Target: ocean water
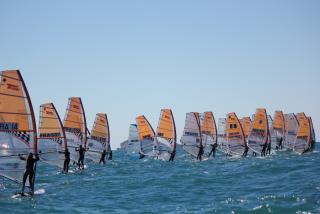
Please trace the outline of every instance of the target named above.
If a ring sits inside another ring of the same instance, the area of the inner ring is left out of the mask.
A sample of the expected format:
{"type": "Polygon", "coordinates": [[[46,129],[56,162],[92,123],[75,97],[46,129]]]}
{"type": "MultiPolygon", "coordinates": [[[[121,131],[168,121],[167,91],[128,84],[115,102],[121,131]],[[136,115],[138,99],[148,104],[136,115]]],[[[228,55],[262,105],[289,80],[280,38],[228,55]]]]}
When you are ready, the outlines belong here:
{"type": "Polygon", "coordinates": [[[13,197],[13,193],[19,190],[19,186],[0,178],[0,213],[62,213],[68,211],[68,213],[320,213],[320,152],[320,148],[318,143],[315,152],[303,155],[296,155],[289,152],[283,152],[264,158],[257,158],[251,157],[240,159],[231,159],[218,154],[216,158],[208,161],[198,162],[190,158],[179,149],[175,162],[171,163],[152,160],[133,160],[125,156],[122,151],[115,151],[113,161],[104,166],[87,162],[87,169],[83,172],[74,172],[67,175],[62,174],[55,168],[42,163],[38,163],[36,187],[38,194],[33,197],[13,197]]]}

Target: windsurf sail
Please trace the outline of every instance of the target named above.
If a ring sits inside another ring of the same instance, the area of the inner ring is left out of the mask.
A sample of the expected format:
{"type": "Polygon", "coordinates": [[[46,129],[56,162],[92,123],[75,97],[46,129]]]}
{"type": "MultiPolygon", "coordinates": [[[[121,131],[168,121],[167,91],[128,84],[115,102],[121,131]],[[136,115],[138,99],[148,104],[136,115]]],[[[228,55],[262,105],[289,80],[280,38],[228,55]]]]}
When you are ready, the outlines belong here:
{"type": "Polygon", "coordinates": [[[126,153],[129,155],[134,156],[138,156],[140,151],[140,143],[139,138],[138,129],[136,124],[131,124],[129,128],[129,135],[126,147],[125,148],[126,153]]]}
{"type": "Polygon", "coordinates": [[[299,125],[296,138],[294,143],[293,150],[295,152],[302,154],[306,152],[308,152],[312,150],[312,137],[310,121],[307,116],[303,113],[298,113],[297,115],[297,119],[299,123],[299,125]]]}
{"type": "Polygon", "coordinates": [[[285,138],[284,147],[290,150],[293,150],[294,143],[297,136],[298,126],[299,128],[299,123],[297,119],[295,114],[294,113],[290,113],[285,115],[285,129],[286,127],[285,138]]]}
{"type": "Polygon", "coordinates": [[[85,112],[83,106],[81,99],[82,98],[76,97],[71,97],[68,102],[68,106],[66,112],[66,114],[64,120],[64,125],[66,136],[68,147],[70,154],[70,158],[74,161],[78,161],[79,155],[77,151],[76,150],[81,144],[83,148],[86,148],[87,136],[87,129],[85,112]]]}
{"type": "Polygon", "coordinates": [[[251,118],[249,117],[244,117],[241,119],[240,120],[244,134],[246,140],[247,140],[251,131],[252,123],[251,118]]]}
{"type": "Polygon", "coordinates": [[[110,134],[108,118],[106,114],[104,113],[99,113],[97,114],[96,115],[95,120],[91,133],[90,137],[88,140],[88,146],[87,157],[95,162],[99,163],[101,158],[104,151],[106,152],[109,150],[110,138],[110,134]]]}
{"type": "Polygon", "coordinates": [[[240,122],[236,114],[233,112],[234,113],[229,113],[227,116],[227,141],[228,151],[230,156],[245,156],[247,152],[247,145],[242,127],[240,122]]]}
{"type": "Polygon", "coordinates": [[[149,156],[153,157],[158,155],[158,149],[154,142],[155,134],[155,133],[152,127],[149,122],[144,115],[143,115],[136,117],[136,122],[137,126],[139,139],[140,143],[140,152],[142,155],[149,156]]]}
{"type": "Polygon", "coordinates": [[[226,118],[219,118],[218,121],[218,132],[217,130],[218,136],[218,150],[222,151],[222,152],[227,154],[229,153],[228,149],[227,140],[227,124],[226,126],[227,121],[226,118]]]}
{"type": "Polygon", "coordinates": [[[201,122],[202,142],[204,149],[204,156],[208,158],[212,155],[213,156],[215,156],[215,149],[217,148],[218,144],[217,128],[216,125],[214,117],[212,112],[205,112],[200,116],[201,122]]]}
{"type": "Polygon", "coordinates": [[[316,140],[315,132],[312,118],[310,117],[308,117],[309,121],[310,121],[311,131],[311,139],[312,141],[311,144],[312,142],[311,149],[313,151],[315,146],[316,140]]]}
{"type": "Polygon", "coordinates": [[[176,129],[175,122],[172,111],[171,109],[162,109],[161,112],[157,129],[156,136],[156,142],[158,149],[158,158],[164,160],[169,160],[171,156],[171,155],[175,156],[176,148],[176,129]]]}
{"type": "Polygon", "coordinates": [[[282,149],[284,140],[285,138],[285,120],[284,115],[282,111],[275,111],[275,112],[272,125],[272,148],[277,150],[282,149]]]}
{"type": "MultiPolygon", "coordinates": [[[[19,156],[27,157],[29,153],[33,153],[37,158],[37,134],[35,118],[31,100],[24,81],[19,70],[10,70],[6,71],[1,71],[0,74],[1,79],[0,86],[0,176],[2,176],[16,182],[21,183],[26,166],[26,161],[21,160],[19,156]]],[[[26,186],[30,186],[27,180],[26,186]]],[[[35,174],[33,179],[35,179],[35,174]]]]}
{"type": "Polygon", "coordinates": [[[253,151],[255,155],[259,155],[264,156],[266,153],[267,145],[269,141],[269,132],[268,117],[265,109],[259,108],[261,109],[257,109],[254,119],[251,132],[248,139],[248,144],[249,148],[253,151]]]}
{"type": "Polygon", "coordinates": [[[194,157],[198,158],[200,153],[200,148],[203,146],[202,143],[201,129],[200,122],[199,113],[193,112],[191,112],[186,114],[185,125],[183,133],[183,137],[182,135],[181,140],[183,150],[194,157]]]}
{"type": "Polygon", "coordinates": [[[67,144],[66,137],[62,122],[56,109],[53,103],[48,103],[40,106],[40,115],[39,130],[38,145],[38,149],[40,160],[44,162],[58,167],[63,168],[63,165],[65,157],[64,153],[67,148],[67,144]]]}

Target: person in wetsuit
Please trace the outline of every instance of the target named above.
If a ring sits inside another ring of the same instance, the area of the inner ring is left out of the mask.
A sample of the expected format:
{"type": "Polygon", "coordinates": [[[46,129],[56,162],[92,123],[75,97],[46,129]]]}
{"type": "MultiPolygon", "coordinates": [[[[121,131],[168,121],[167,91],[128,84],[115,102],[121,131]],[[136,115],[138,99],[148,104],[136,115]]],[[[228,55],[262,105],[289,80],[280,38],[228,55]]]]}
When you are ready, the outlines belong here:
{"type": "Polygon", "coordinates": [[[216,143],[212,145],[211,143],[211,147],[212,147],[210,152],[208,156],[209,158],[212,154],[213,157],[215,157],[216,149],[218,145],[217,144],[218,143],[216,143]]]}
{"type": "Polygon", "coordinates": [[[20,155],[19,156],[21,160],[25,160],[26,162],[26,168],[23,177],[22,193],[20,194],[24,195],[25,188],[25,184],[28,177],[29,179],[29,184],[31,189],[31,193],[33,193],[34,189],[34,181],[35,171],[34,173],[35,164],[39,159],[37,155],[35,159],[32,153],[29,153],[28,157],[26,158],[20,155]]]}
{"type": "Polygon", "coordinates": [[[200,145],[199,150],[198,157],[197,155],[197,160],[203,161],[202,160],[202,156],[204,153],[204,149],[202,145],[200,145]]]}
{"type": "Polygon", "coordinates": [[[176,151],[172,151],[170,154],[170,157],[169,162],[173,162],[174,160],[175,154],[176,156],[176,151]]]}
{"type": "Polygon", "coordinates": [[[107,153],[106,149],[104,149],[101,155],[101,157],[99,163],[100,165],[101,163],[105,164],[105,158],[107,154],[107,153]]]}
{"type": "Polygon", "coordinates": [[[242,156],[242,157],[246,157],[249,150],[249,148],[246,144],[244,152],[242,156]]]}
{"type": "Polygon", "coordinates": [[[108,157],[108,160],[112,160],[112,150],[110,149],[108,157]]]}
{"type": "Polygon", "coordinates": [[[263,147],[261,151],[261,155],[262,157],[266,156],[267,143],[266,142],[263,146],[263,147]]]}
{"type": "Polygon", "coordinates": [[[79,157],[77,165],[78,165],[79,169],[84,169],[84,158],[86,150],[82,147],[82,146],[81,144],[78,150],[76,147],[76,151],[80,152],[79,153],[79,157]]]}
{"type": "Polygon", "coordinates": [[[66,149],[64,153],[65,154],[65,158],[64,162],[63,171],[66,173],[68,173],[69,166],[70,160],[70,153],[68,149],[66,149]]]}
{"type": "Polygon", "coordinates": [[[142,147],[140,152],[139,150],[139,159],[143,159],[145,157],[142,147]]]}
{"type": "Polygon", "coordinates": [[[268,143],[267,145],[267,149],[266,154],[269,155],[271,154],[271,143],[268,143]]]}

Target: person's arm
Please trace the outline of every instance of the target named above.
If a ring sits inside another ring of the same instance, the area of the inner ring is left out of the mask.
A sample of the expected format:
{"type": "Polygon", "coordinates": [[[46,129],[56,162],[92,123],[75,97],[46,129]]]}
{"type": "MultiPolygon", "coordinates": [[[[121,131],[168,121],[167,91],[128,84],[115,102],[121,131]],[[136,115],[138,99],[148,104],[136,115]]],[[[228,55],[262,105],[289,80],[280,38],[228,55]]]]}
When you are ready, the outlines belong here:
{"type": "Polygon", "coordinates": [[[36,162],[40,160],[39,158],[39,154],[38,156],[37,154],[35,160],[34,158],[35,162],[36,162]]]}

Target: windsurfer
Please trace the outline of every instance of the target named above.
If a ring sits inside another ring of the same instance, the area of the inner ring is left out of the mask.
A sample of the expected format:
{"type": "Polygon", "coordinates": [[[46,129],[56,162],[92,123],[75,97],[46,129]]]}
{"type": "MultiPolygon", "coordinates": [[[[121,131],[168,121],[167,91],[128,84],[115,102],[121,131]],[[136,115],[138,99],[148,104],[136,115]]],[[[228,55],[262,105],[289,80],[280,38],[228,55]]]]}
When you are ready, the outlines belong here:
{"type": "Polygon", "coordinates": [[[34,172],[35,166],[35,164],[39,159],[37,155],[35,159],[34,156],[32,153],[29,153],[28,157],[26,158],[21,155],[19,155],[20,159],[26,161],[26,168],[23,177],[22,189],[22,193],[20,194],[24,195],[25,188],[25,184],[28,177],[29,177],[29,184],[31,189],[31,193],[33,193],[34,189],[34,184],[35,170],[34,172]]]}

